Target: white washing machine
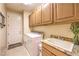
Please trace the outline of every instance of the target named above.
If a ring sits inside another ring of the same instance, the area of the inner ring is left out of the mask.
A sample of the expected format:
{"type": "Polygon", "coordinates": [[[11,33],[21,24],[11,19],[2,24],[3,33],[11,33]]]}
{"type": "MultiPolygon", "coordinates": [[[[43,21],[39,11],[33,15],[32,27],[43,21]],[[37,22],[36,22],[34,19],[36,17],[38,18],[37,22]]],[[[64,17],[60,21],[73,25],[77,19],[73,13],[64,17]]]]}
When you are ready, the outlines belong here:
{"type": "Polygon", "coordinates": [[[33,32],[25,34],[24,42],[26,42],[24,44],[30,55],[31,56],[38,56],[40,53],[40,49],[39,45],[41,44],[41,40],[42,38],[41,34],[35,33],[31,33],[33,32]]]}

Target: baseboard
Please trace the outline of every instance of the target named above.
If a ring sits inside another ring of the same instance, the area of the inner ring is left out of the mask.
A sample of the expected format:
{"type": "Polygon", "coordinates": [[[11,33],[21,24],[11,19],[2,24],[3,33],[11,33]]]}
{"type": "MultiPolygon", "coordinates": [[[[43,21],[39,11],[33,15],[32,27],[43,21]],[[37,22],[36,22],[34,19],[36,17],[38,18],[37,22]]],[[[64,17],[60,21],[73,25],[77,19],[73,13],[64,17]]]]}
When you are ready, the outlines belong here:
{"type": "Polygon", "coordinates": [[[22,43],[20,42],[18,43],[12,44],[8,46],[8,49],[11,49],[17,47],[22,46],[22,43]]]}

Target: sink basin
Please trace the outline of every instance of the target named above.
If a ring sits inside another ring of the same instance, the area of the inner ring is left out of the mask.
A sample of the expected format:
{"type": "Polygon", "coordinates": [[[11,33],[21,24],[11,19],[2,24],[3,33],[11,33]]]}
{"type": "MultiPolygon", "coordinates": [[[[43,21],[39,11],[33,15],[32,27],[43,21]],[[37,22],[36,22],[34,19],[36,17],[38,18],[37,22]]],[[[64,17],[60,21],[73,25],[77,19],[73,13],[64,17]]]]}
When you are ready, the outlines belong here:
{"type": "Polygon", "coordinates": [[[44,41],[46,41],[50,43],[50,44],[63,49],[64,50],[71,52],[72,52],[72,51],[74,44],[71,42],[66,41],[59,39],[53,38],[49,38],[44,41]]]}

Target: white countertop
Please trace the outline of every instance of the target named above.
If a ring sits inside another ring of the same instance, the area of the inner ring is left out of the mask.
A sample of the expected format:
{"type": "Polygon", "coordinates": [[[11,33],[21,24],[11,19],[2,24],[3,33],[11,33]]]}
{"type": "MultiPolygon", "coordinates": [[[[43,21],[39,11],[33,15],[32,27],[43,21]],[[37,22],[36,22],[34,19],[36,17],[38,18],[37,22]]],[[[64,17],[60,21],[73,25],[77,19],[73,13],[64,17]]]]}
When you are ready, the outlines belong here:
{"type": "Polygon", "coordinates": [[[42,42],[46,43],[50,45],[63,51],[64,52],[69,51],[67,52],[72,52],[72,50],[74,46],[75,45],[71,42],[65,41],[60,39],[52,38],[48,38],[42,41],[42,42]]]}

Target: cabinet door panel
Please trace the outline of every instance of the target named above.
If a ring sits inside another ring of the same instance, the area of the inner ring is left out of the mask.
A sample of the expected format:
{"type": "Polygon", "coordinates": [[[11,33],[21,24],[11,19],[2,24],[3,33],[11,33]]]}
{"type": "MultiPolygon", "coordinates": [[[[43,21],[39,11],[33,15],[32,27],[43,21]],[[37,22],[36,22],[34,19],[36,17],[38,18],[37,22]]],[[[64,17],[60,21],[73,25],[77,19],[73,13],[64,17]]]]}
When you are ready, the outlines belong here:
{"type": "Polygon", "coordinates": [[[75,15],[77,20],[79,20],[79,3],[76,3],[75,6],[75,15]]]}
{"type": "Polygon", "coordinates": [[[60,21],[58,22],[65,21],[69,20],[74,19],[75,15],[74,16],[75,13],[74,8],[74,4],[70,3],[63,3],[65,4],[61,3],[57,3],[59,4],[55,4],[55,10],[54,8],[55,11],[55,15],[54,13],[55,17],[55,21],[60,21]]]}
{"type": "Polygon", "coordinates": [[[51,8],[52,4],[42,4],[42,24],[47,24],[52,23],[52,16],[51,18],[52,14],[51,15],[52,11],[52,9],[51,11],[52,7],[51,8]]]}
{"type": "Polygon", "coordinates": [[[31,27],[33,23],[32,20],[32,13],[29,17],[29,24],[31,27]]]}
{"type": "Polygon", "coordinates": [[[63,5],[63,18],[66,17],[73,17],[74,15],[74,6],[75,5],[66,3],[64,4],[63,5]]]}
{"type": "Polygon", "coordinates": [[[35,14],[36,12],[36,25],[41,25],[41,6],[37,8],[35,14]]]}
{"type": "Polygon", "coordinates": [[[35,26],[35,13],[32,13],[30,16],[30,26],[35,26]]]}
{"type": "Polygon", "coordinates": [[[57,7],[56,12],[57,10],[56,15],[57,19],[63,18],[62,17],[63,15],[62,10],[62,6],[63,8],[62,4],[56,4],[56,9],[57,7]]]}
{"type": "Polygon", "coordinates": [[[55,56],[55,55],[43,47],[42,48],[42,55],[45,56],[55,56]]]}

